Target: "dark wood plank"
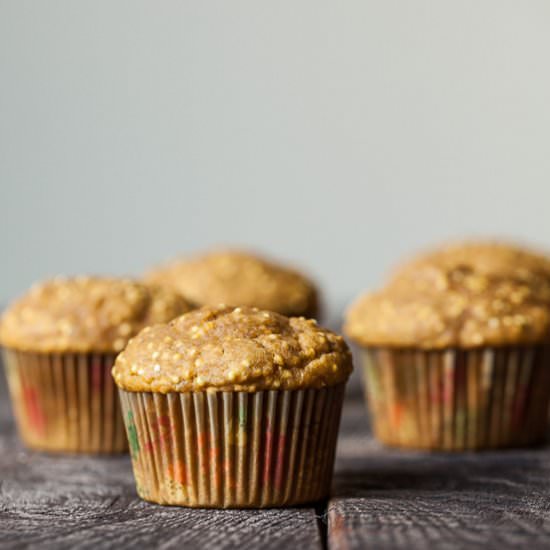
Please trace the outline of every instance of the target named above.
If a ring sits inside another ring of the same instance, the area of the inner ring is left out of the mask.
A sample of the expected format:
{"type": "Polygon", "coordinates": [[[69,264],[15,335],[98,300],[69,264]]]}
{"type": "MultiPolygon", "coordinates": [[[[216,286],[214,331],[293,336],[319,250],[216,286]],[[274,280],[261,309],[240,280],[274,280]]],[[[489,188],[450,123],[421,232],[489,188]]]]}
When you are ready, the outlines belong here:
{"type": "Polygon", "coordinates": [[[371,438],[363,402],[357,398],[346,403],[337,459],[333,497],[328,504],[328,542],[331,549],[349,549],[369,547],[378,549],[423,548],[529,548],[550,548],[550,449],[510,450],[500,452],[452,454],[433,454],[414,452],[401,452],[383,448],[371,438]]]}
{"type": "MultiPolygon", "coordinates": [[[[365,409],[355,384],[350,390],[345,408],[337,460],[334,493],[325,516],[329,548],[426,548],[513,548],[529,546],[533,549],[550,547],[550,449],[453,455],[390,451],[381,447],[370,436],[365,409]]],[[[128,458],[57,457],[25,451],[16,439],[4,388],[0,385],[0,547],[5,548],[35,547],[68,548],[133,548],[141,544],[147,547],[224,548],[244,547],[249,548],[321,548],[323,540],[315,510],[311,508],[257,511],[209,511],[155,506],[141,501],[135,493],[128,458]]]]}
{"type": "Polygon", "coordinates": [[[106,549],[111,548],[199,548],[203,549],[234,548],[322,548],[320,523],[314,508],[308,507],[290,509],[252,510],[195,510],[173,507],[164,507],[140,501],[135,491],[129,459],[125,456],[110,458],[55,456],[27,451],[21,446],[15,434],[2,376],[0,390],[0,548],[106,549]]]}

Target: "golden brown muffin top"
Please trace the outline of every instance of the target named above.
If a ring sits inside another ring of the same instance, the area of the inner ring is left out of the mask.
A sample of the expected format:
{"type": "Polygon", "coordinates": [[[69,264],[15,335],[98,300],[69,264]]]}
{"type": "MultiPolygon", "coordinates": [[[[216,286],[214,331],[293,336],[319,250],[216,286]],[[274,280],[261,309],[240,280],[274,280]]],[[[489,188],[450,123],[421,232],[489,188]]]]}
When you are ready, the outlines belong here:
{"type": "Polygon", "coordinates": [[[0,342],[4,347],[37,352],[118,352],[124,347],[130,338],[147,325],[167,321],[189,310],[189,306],[182,297],[171,290],[126,279],[99,277],[80,276],[69,278],[59,277],[34,286],[31,290],[11,305],[4,314],[0,323],[0,342]]]}
{"type": "Polygon", "coordinates": [[[117,358],[113,370],[113,376],[118,386],[128,391],[183,392],[212,390],[217,391],[253,391],[282,389],[286,390],[316,388],[335,385],[346,381],[352,369],[351,355],[342,337],[318,327],[315,321],[302,318],[288,318],[279,314],[246,307],[206,306],[174,319],[169,323],[149,327],[140,332],[117,358]]]}
{"type": "Polygon", "coordinates": [[[274,311],[287,315],[302,315],[313,318],[317,313],[317,292],[314,284],[305,277],[294,270],[281,266],[258,256],[241,251],[231,250],[218,250],[187,259],[181,259],[155,269],[146,275],[146,280],[154,283],[166,285],[178,292],[190,302],[198,306],[226,304],[237,306],[247,306],[274,311]]]}
{"type": "Polygon", "coordinates": [[[345,328],[347,335],[362,345],[424,348],[429,349],[532,344],[550,340],[550,260],[543,255],[522,247],[502,243],[480,242],[468,242],[450,245],[422,255],[400,267],[386,286],[379,291],[361,296],[348,310],[345,328]]]}

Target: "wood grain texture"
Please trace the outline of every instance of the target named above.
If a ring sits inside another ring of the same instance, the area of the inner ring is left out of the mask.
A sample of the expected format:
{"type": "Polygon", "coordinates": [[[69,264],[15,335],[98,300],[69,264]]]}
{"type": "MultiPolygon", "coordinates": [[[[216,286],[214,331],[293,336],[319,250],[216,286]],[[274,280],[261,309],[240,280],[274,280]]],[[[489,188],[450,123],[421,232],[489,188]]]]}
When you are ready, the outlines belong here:
{"type": "Polygon", "coordinates": [[[0,382],[0,548],[134,548],[141,545],[145,548],[322,548],[324,544],[337,549],[370,547],[383,549],[418,548],[531,548],[550,548],[550,448],[475,454],[432,454],[394,451],[383,448],[371,438],[364,406],[356,385],[349,388],[340,437],[333,494],[326,515],[309,507],[278,510],[250,511],[210,511],[158,506],[143,502],[136,496],[129,461],[126,457],[107,458],[55,456],[25,451],[16,438],[4,385],[0,382]]]}
{"type": "Polygon", "coordinates": [[[0,391],[0,548],[5,549],[26,548],[85,549],[166,548],[207,549],[230,548],[295,548],[322,549],[321,529],[315,509],[311,507],[262,510],[195,510],[154,505],[140,500],[135,491],[129,458],[125,456],[106,458],[79,456],[49,455],[25,450],[16,437],[2,375],[0,391]]]}
{"type": "Polygon", "coordinates": [[[328,505],[328,543],[330,548],[347,549],[370,547],[378,549],[423,548],[528,548],[550,548],[550,449],[510,450],[500,452],[451,454],[434,454],[388,450],[376,443],[370,435],[363,404],[359,401],[348,401],[346,405],[337,460],[333,496],[328,505]]]}

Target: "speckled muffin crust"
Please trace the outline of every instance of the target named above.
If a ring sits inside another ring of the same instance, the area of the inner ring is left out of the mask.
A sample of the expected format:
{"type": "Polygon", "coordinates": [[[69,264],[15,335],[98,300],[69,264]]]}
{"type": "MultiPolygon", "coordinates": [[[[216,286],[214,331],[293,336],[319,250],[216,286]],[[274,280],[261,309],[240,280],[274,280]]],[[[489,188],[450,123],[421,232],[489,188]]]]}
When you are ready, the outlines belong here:
{"type": "Polygon", "coordinates": [[[399,268],[386,286],[379,291],[362,296],[348,310],[344,331],[354,340],[363,345],[440,349],[451,347],[473,348],[484,346],[518,345],[550,341],[550,261],[546,256],[522,247],[502,243],[482,242],[467,243],[450,245],[422,255],[399,268]]]}
{"type": "Polygon", "coordinates": [[[314,284],[298,272],[249,253],[235,250],[218,250],[194,257],[181,259],[155,269],[146,275],[147,281],[168,286],[181,294],[191,303],[199,306],[225,304],[237,306],[248,306],[277,312],[285,315],[315,317],[318,312],[318,300],[317,291],[314,284]]]}
{"type": "Polygon", "coordinates": [[[212,390],[227,391],[291,390],[332,386],[346,381],[352,369],[350,353],[342,337],[318,327],[315,321],[302,318],[288,318],[276,313],[245,307],[211,307],[205,306],[175,319],[169,323],[146,328],[135,337],[118,357],[113,370],[114,379],[118,386],[128,391],[179,392],[212,390]]]}
{"type": "Polygon", "coordinates": [[[0,322],[0,343],[5,347],[19,350],[49,353],[60,352],[82,353],[91,352],[118,352],[124,347],[130,338],[147,325],[167,321],[189,310],[189,306],[183,298],[171,290],[126,279],[82,276],[69,278],[58,277],[33,287],[29,292],[16,301],[7,309],[0,322]]]}

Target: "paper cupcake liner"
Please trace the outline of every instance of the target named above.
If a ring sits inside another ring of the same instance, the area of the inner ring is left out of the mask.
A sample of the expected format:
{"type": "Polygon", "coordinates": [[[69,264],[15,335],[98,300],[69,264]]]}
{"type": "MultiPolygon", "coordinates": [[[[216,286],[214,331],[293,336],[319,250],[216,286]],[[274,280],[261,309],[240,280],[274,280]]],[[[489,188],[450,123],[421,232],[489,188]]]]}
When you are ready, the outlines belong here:
{"type": "Polygon", "coordinates": [[[111,375],[111,368],[116,356],[112,354],[44,354],[7,350],[3,350],[4,363],[16,421],[21,438],[28,447],[48,451],[84,453],[113,453],[126,451],[128,447],[116,387],[111,375]]]}
{"type": "Polygon", "coordinates": [[[167,394],[120,392],[122,405],[138,493],[144,499],[163,504],[213,508],[251,508],[285,506],[320,500],[329,494],[337,437],[344,392],[344,384],[330,388],[298,391],[220,392],[172,393],[167,394]]]}
{"type": "Polygon", "coordinates": [[[411,350],[374,349],[362,350],[366,394],[370,409],[375,434],[385,444],[402,447],[453,451],[528,446],[543,442],[546,434],[550,393],[550,351],[545,345],[521,348],[490,348],[471,350],[420,351],[411,350]]]}

